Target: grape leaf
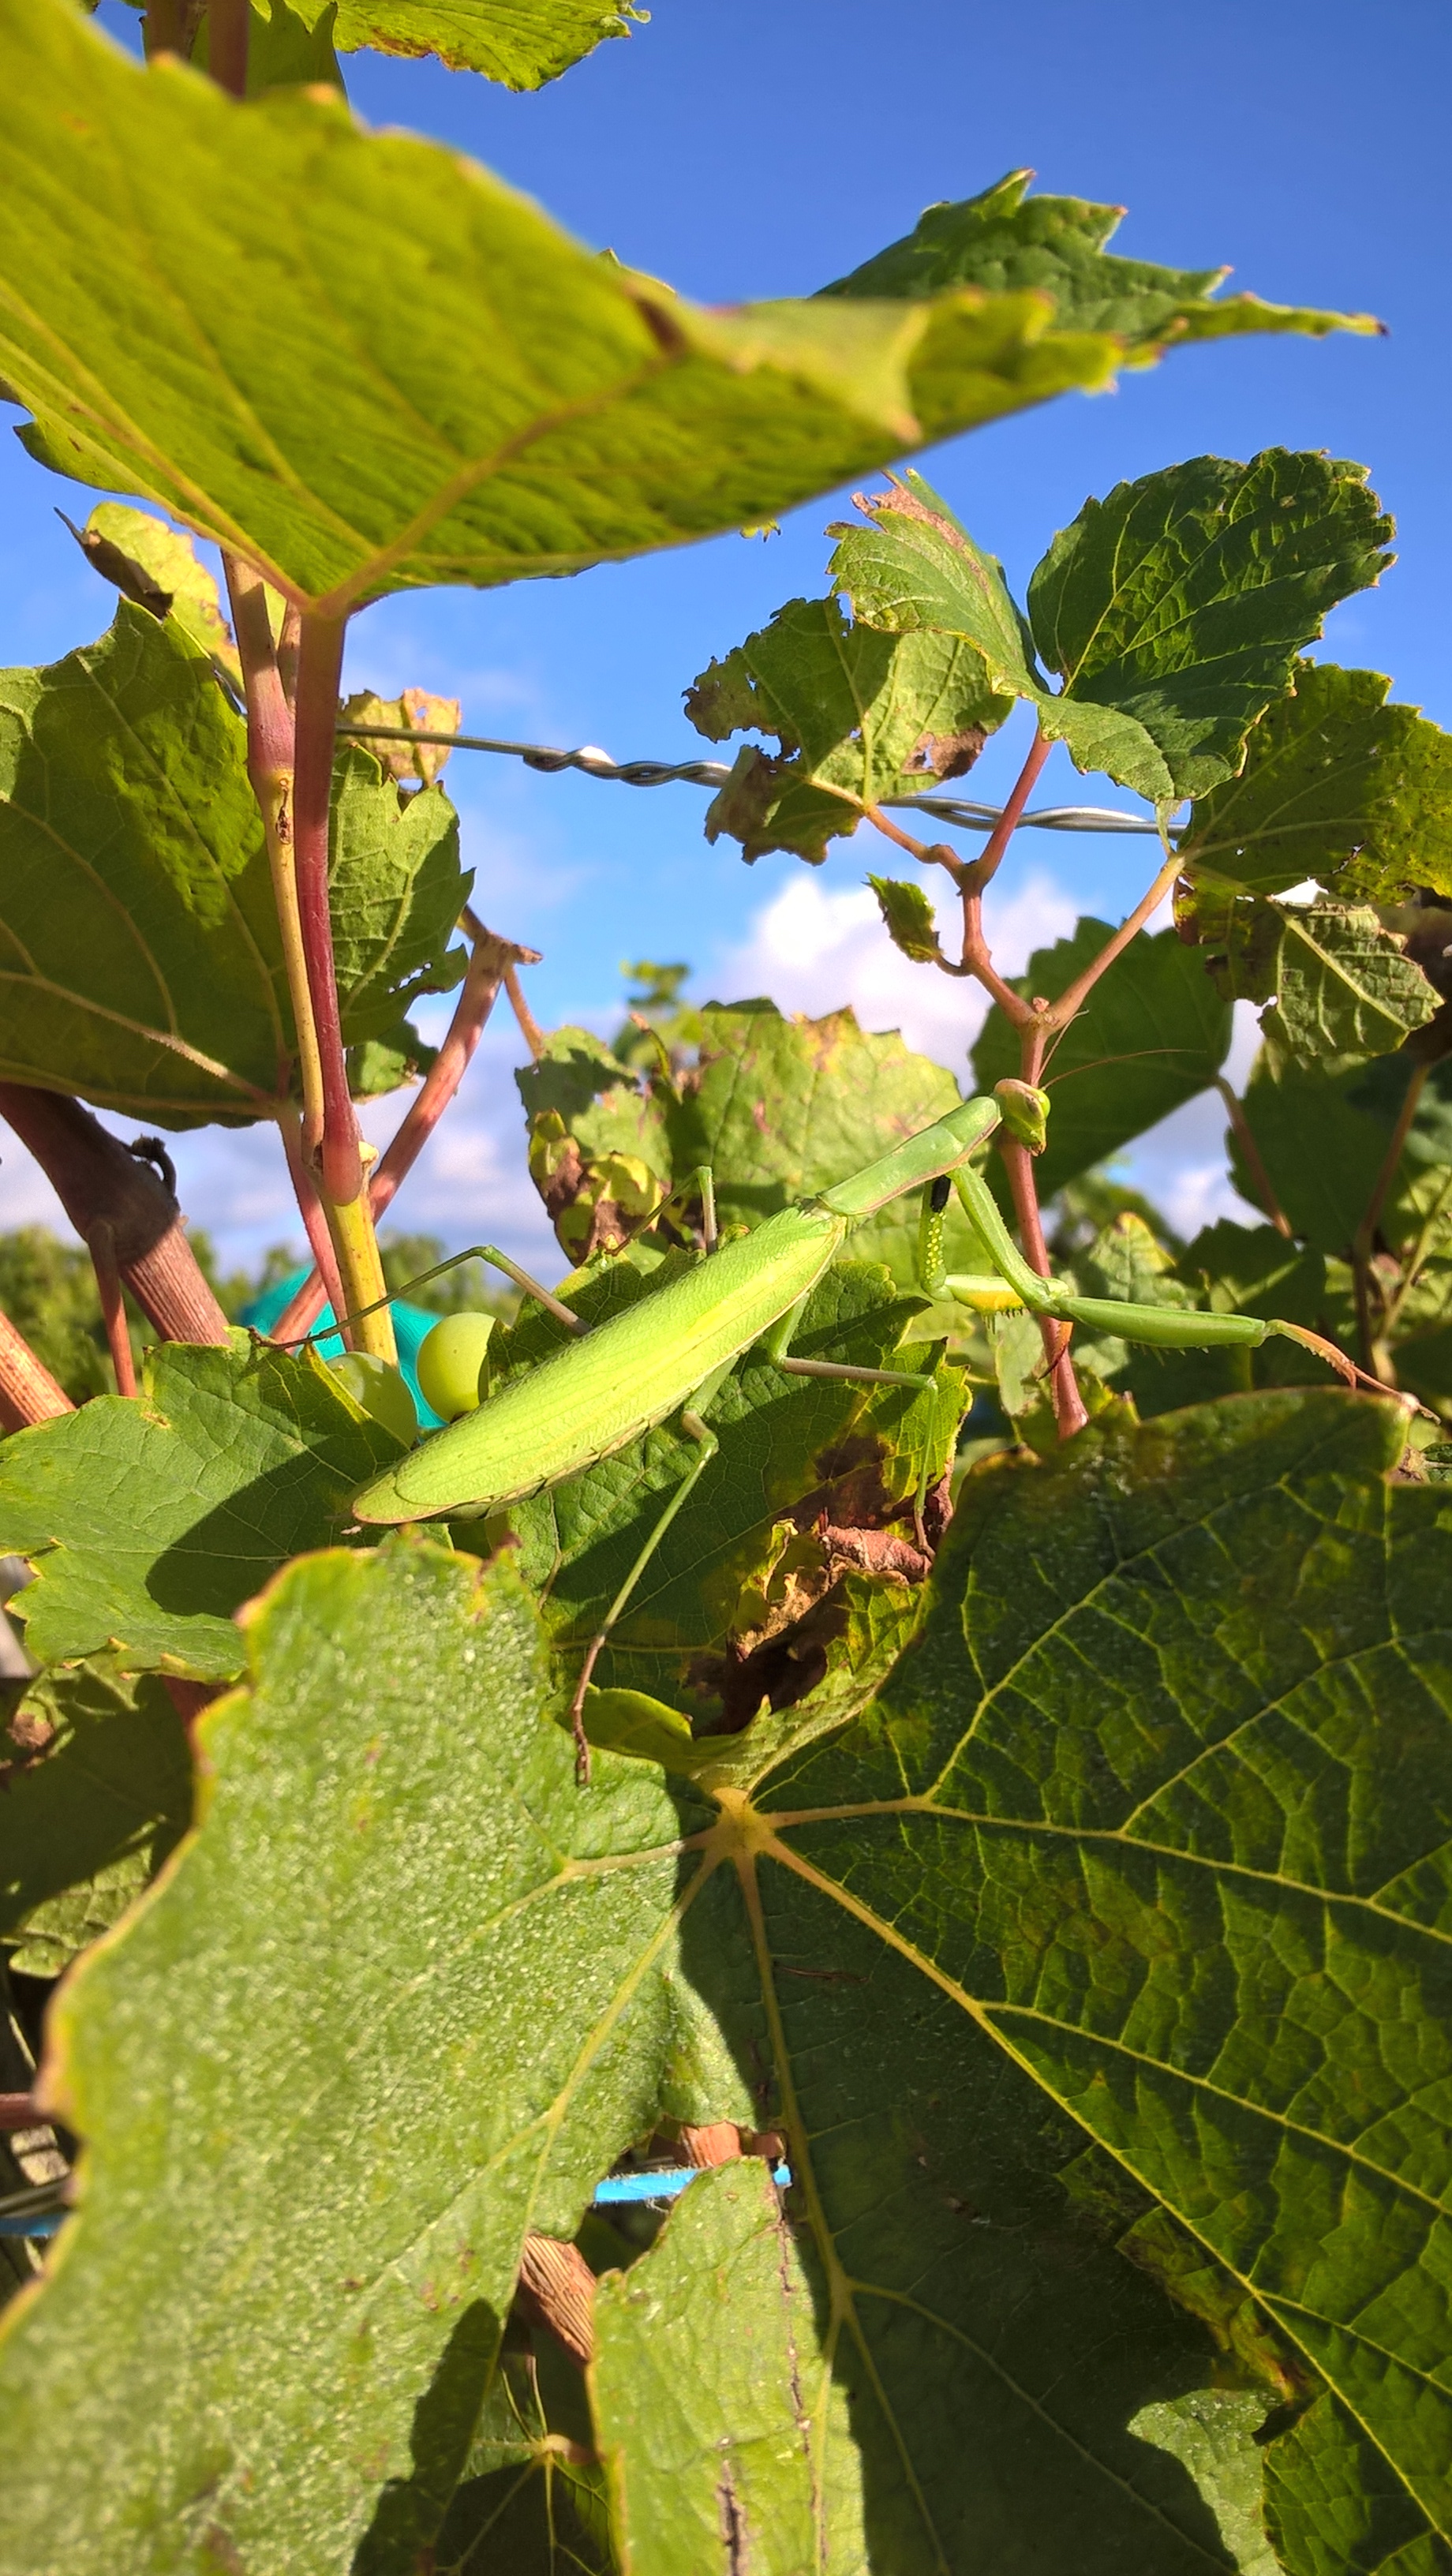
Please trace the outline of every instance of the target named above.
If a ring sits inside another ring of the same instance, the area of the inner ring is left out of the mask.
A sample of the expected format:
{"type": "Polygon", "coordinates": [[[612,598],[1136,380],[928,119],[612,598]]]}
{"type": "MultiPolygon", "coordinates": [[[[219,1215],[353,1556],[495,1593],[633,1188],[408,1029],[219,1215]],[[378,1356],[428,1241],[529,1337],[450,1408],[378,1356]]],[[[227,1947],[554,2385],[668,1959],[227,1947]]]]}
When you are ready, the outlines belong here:
{"type": "Polygon", "coordinates": [[[180,627],[124,600],[101,640],[45,668],[0,674],[0,970],[6,1002],[0,1060],[5,1077],[75,1092],[101,1105],[177,1123],[266,1115],[284,1091],[292,1047],[279,940],[257,806],[245,770],[245,730],[217,687],[205,655],[180,627]]]}
{"type": "MultiPolygon", "coordinates": [[[[791,1201],[839,1182],[956,1106],[959,1094],[950,1074],[907,1048],[898,1033],[864,1033],[850,1010],[813,1019],[786,1016],[765,1000],[705,1007],[697,1061],[677,1079],[658,1072],[645,1081],[586,1032],[566,1028],[549,1039],[544,1060],[516,1076],[532,1126],[531,1167],[564,1246],[578,1258],[601,1241],[613,1244],[628,1230],[623,1212],[617,1221],[609,1186],[627,1164],[637,1168],[644,1206],[706,1164],[712,1168],[721,1223],[754,1225],[791,1201]]],[[[916,1288],[918,1207],[911,1199],[885,1208],[851,1237],[851,1258],[884,1262],[900,1288],[916,1288]]],[[[949,1266],[967,1267],[968,1230],[954,1204],[946,1217],[949,1266]]]]}
{"type": "Polygon", "coordinates": [[[11,1736],[25,1746],[29,1758],[0,1767],[0,1936],[11,1949],[11,1965],[28,1974],[53,1977],[113,1923],[148,1883],[191,1820],[192,1766],[183,1725],[162,1682],[154,1677],[127,1678],[82,1664],[39,1675],[29,1686],[10,1723],[11,1736]]]}
{"type": "Polygon", "coordinates": [[[1215,2517],[1222,2542],[1241,2576],[1282,2576],[1282,2566],[1267,2538],[1262,2489],[1263,2458],[1257,2439],[1268,2412],[1265,2398],[1248,2391],[1206,2389],[1141,2409],[1129,2428],[1141,2440],[1154,2443],[1182,2461],[1215,2517]]]}
{"type": "MultiPolygon", "coordinates": [[[[604,0],[421,0],[339,0],[334,40],[344,51],[368,47],[396,55],[434,55],[451,68],[475,71],[514,90],[535,90],[584,58],[604,39],[630,35],[632,23],[644,22],[650,13],[623,0],[604,6],[604,0]]],[[[291,7],[309,26],[327,15],[327,0],[291,0],[291,7]]]]}
{"type": "MultiPolygon", "coordinates": [[[[593,2461],[575,2456],[579,2446],[547,2435],[525,2462],[472,2477],[458,2490],[443,2524],[431,2563],[431,2576],[618,2576],[619,2563],[610,2545],[610,2521],[601,2469],[593,2461]]],[[[359,2576],[367,2576],[366,2560],[360,2564],[359,2576]]]]}
{"type": "Polygon", "coordinates": [[[914,962],[935,963],[943,957],[933,907],[921,883],[914,881],[890,880],[869,873],[868,882],[877,897],[885,927],[898,950],[914,962]]]}
{"type": "Polygon", "coordinates": [[[465,949],[449,944],[473,880],[460,866],[457,815],[441,789],[429,786],[401,799],[372,751],[340,744],[334,767],[330,891],[335,967],[345,1044],[387,1036],[416,1001],[428,994],[449,990],[461,980],[467,961],[465,949]]]}
{"type": "MultiPolygon", "coordinates": [[[[599,0],[250,0],[251,30],[248,63],[248,96],[285,82],[341,80],[332,47],[350,50],[369,48],[395,55],[437,58],[451,68],[472,70],[517,91],[537,89],[588,55],[603,39],[627,35],[650,14],[622,0],[610,7],[599,0]]],[[[208,21],[204,18],[190,59],[202,67],[209,63],[208,21]]]]}
{"type": "MultiPolygon", "coordinates": [[[[930,1622],[860,1725],[752,1792],[758,1946],[779,1980],[766,2017],[850,2386],[869,2497],[878,2478],[916,2532],[885,2564],[1000,2563],[1034,2531],[1044,2565],[1227,2564],[1162,2488],[1155,2541],[1125,2542],[1123,2490],[1104,2521],[1077,2480],[1109,2465],[1099,2371],[1120,2364],[1123,2331],[1101,2315],[1092,2370],[1072,2368],[1073,2337],[1028,2306],[1005,2230],[1056,2119],[1089,2131],[1114,2178],[1180,2227],[1180,2296],[1199,2263],[1224,2303],[1246,2294],[1278,2338],[1292,2385],[1329,2392],[1296,2429],[1299,2456],[1266,2452],[1304,2516],[1335,2440],[1361,2441],[1389,2502],[1394,2545],[1447,2537],[1442,2247],[1447,2081],[1448,1497],[1384,1483],[1404,1437],[1394,1408],[1275,1392],[1133,1428],[1106,1417],[1056,1466],[971,1480],[934,1577],[930,1622]],[[1063,2432],[1052,2465],[993,2474],[1024,2394],[1063,2432]],[[1001,2175],[988,2163],[1000,2122],[1014,2141],[1001,2175]],[[831,1969],[834,1983],[794,1983],[782,1971],[831,1969]]],[[[1119,2241],[1153,2268],[1166,2241],[1148,2216],[1119,2241]]]]}
{"type": "MultiPolygon", "coordinates": [[[[172,614],[192,640],[202,648],[239,696],[243,687],[240,660],[215,579],[201,561],[189,535],[126,503],[102,502],[90,512],[83,530],[73,532],[94,569],[127,597],[161,615],[172,614]]],[[[270,593],[276,627],[284,604],[270,593]]]]}
{"type": "Polygon", "coordinates": [[[808,2413],[830,2373],[803,2260],[763,2160],[751,2157],[702,2175],[676,2204],[655,2247],[626,2271],[607,2274],[596,2300],[597,2348],[590,2385],[599,2446],[609,2469],[618,2547],[633,2576],[672,2576],[732,2563],[765,2576],[846,2576],[868,2564],[858,2466],[840,2387],[812,2423],[808,2413]]]}
{"type": "MultiPolygon", "coordinates": [[[[340,727],[373,725],[431,733],[457,733],[463,717],[460,701],[410,687],[391,700],[370,691],[354,692],[340,708],[340,727]]],[[[451,755],[446,745],[421,742],[417,744],[376,738],[367,744],[386,772],[400,783],[435,783],[451,755]]]]}
{"type": "Polygon", "coordinates": [[[779,755],[746,748],[706,814],[706,838],[737,837],[748,861],[781,847],[816,863],[825,858],[828,839],[853,832],[864,807],[960,776],[970,770],[987,736],[1011,711],[1012,700],[988,690],[981,655],[955,638],[923,633],[896,638],[844,619],[839,601],[832,598],[789,601],[765,627],[699,675],[686,694],[686,714],[705,737],[720,742],[739,729],[776,734],[779,755]]]}
{"type": "Polygon", "coordinates": [[[569,1741],[547,1717],[529,1606],[507,1561],[484,1570],[433,1546],[391,1541],[374,1554],[333,1551],[289,1570],[250,1617],[251,1692],[223,1700],[201,1723],[210,1786],[204,1825],[121,1935],[84,1960],[57,2007],[52,2081],[87,2144],[81,2207],[41,2299],[8,2320],[3,2402],[18,2469],[0,2497],[0,2559],[44,2576],[102,2562],[116,2576],[234,2566],[316,2568],[412,2569],[463,2464],[527,2228],[571,2232],[596,2179],[661,2102],[690,2119],[707,2078],[728,2115],[749,2116],[749,2100],[679,1974],[673,1918],[681,1833],[702,1819],[647,1767],[599,1754],[595,1789],[577,1792],[569,1741]],[[61,2407],[68,2427],[65,2481],[40,2430],[61,2407]]]}
{"type": "MultiPolygon", "coordinates": [[[[176,1127],[272,1115],[290,1093],[293,1033],[262,827],[246,768],[245,727],[215,683],[206,653],[179,621],[123,601],[106,635],[50,667],[0,673],[0,983],[5,997],[0,1073],[176,1127]]],[[[332,882],[335,950],[346,1044],[391,1031],[415,998],[458,981],[465,953],[448,944],[471,880],[459,870],[457,817],[440,789],[423,789],[404,806],[368,751],[342,746],[335,765],[332,882]]]]}
{"type": "MultiPolygon", "coordinates": [[[[1230,1045],[1231,1005],[1215,990],[1201,957],[1168,932],[1137,935],[1097,983],[1049,1059],[1045,1080],[1051,1103],[1046,1150],[1035,1165],[1040,1197],[1045,1200],[1075,1176],[1102,1161],[1212,1083],[1230,1045]]],[[[1101,950],[1112,933],[1108,925],[1085,918],[1071,937],[1035,954],[1015,989],[1057,999],[1101,950]]],[[[986,1020],[973,1054],[975,1087],[984,1092],[1019,1070],[1020,1041],[997,1005],[986,1020]]],[[[988,1167],[997,1185],[997,1161],[988,1167]]]]}
{"type": "Polygon", "coordinates": [[[1030,579],[1027,624],[1007,592],[1002,573],[919,475],[859,503],[870,528],[843,528],[832,570],[861,618],[900,633],[925,628],[962,635],[984,652],[990,683],[1032,703],[1045,736],[1063,741],[1079,769],[1103,772],[1162,806],[1209,788],[1238,769],[1247,730],[1289,684],[1296,656],[1336,601],[1377,581],[1392,528],[1366,484],[1365,470],[1312,453],[1270,449],[1244,466],[1205,456],[1119,486],[1058,534],[1030,579]],[[1035,648],[1064,686],[1055,696],[1038,673],[1035,648]]]}
{"type": "MultiPolygon", "coordinates": [[[[463,2478],[440,2527],[431,2564],[432,2576],[618,2576],[603,2469],[597,2458],[583,2373],[546,2331],[527,2332],[517,2310],[507,2326],[499,2362],[472,2432],[463,2478]]],[[[626,2260],[629,2249],[608,2222],[589,2216],[574,2241],[596,2270],[626,2260]]],[[[370,2576],[367,2554],[358,2563],[358,2576],[370,2576]]]]}
{"type": "Polygon", "coordinates": [[[294,1553],[345,1538],[358,1485],[399,1454],[400,1444],[345,1392],[340,1381],[311,1351],[296,1358],[234,1329],[225,1348],[167,1344],[147,1355],[138,1398],[101,1397],[73,1413],[13,1435],[0,1448],[0,1548],[31,1560],[37,1576],[17,1602],[32,1655],[44,1664],[104,1653],[116,1671],[160,1670],[203,1680],[231,1679],[242,1667],[243,1649],[233,1615],[294,1553]]]}
{"type": "MultiPolygon", "coordinates": [[[[1399,1048],[1410,1033],[1434,1017],[1440,1000],[1424,973],[1369,907],[1320,904],[1262,906],[1276,928],[1272,949],[1251,990],[1251,999],[1271,998],[1260,1025],[1275,1061],[1322,1062],[1333,1072],[1399,1048]]],[[[1231,950],[1231,990],[1241,989],[1231,950]]]]}
{"type": "Polygon", "coordinates": [[[1055,332],[1045,298],[961,289],[913,305],[781,302],[712,313],[576,245],[529,203],[450,150],[400,134],[368,134],[317,88],[279,88],[243,105],[176,64],[136,67],[56,0],[7,20],[0,46],[0,139],[9,178],[0,221],[0,274],[25,283],[0,294],[0,379],[33,417],[29,449],[76,479],[134,493],[251,560],[288,596],[336,615],[397,587],[558,574],[764,519],[914,445],[1112,375],[1120,349],[1110,335],[1055,332]]]}
{"type": "MultiPolygon", "coordinates": [[[[933,1577],[929,1621],[868,1713],[833,1742],[705,1802],[649,1765],[602,1753],[586,1792],[544,1710],[519,1578],[406,1541],[292,1567],[252,1619],[255,1685],[203,1721],[214,1785],[202,1831],[120,1936],[83,1963],[59,2008],[57,2103],[88,2143],[83,2203],[42,2295],[13,2318],[0,2388],[15,2462],[0,2497],[0,2557],[39,2576],[101,2561],[124,2576],[228,2563],[343,2566],[372,2517],[363,2565],[414,2566],[463,2467],[524,2228],[570,2231],[600,2169],[662,2117],[783,2127],[796,2186],[788,2204],[825,2366],[804,2374],[797,2424],[823,2462],[844,2410],[858,2461],[823,2501],[894,2576],[965,2565],[1074,2567],[1078,2576],[1248,2568],[1258,2512],[1244,2443],[1229,2431],[1188,2461],[1159,2409],[1237,2386],[1277,2409],[1260,2436],[1270,2526],[1296,2576],[1327,2576],[1324,2512],[1347,2565],[1437,2564],[1447,2535],[1439,2211],[1444,2139],[1449,1496],[1387,1481],[1404,1436],[1396,1407],[1282,1391],[1137,1427],[1107,1416],[1052,1465],[971,1477],[933,1577]],[[43,2427],[65,2406],[68,2475],[57,2482],[43,2427]],[[259,1924],[275,2003],[259,2011],[259,1924]]],[[[683,2392],[653,2369],[613,2380],[613,2435],[645,2469],[679,2433],[683,2392]]],[[[669,2567],[731,2569],[731,2526],[669,2567]]],[[[696,2388],[693,2457],[710,2438],[708,2390],[696,2388]]]]}
{"type": "Polygon", "coordinates": [[[1269,709],[1250,733],[1242,772],[1197,800],[1178,847],[1192,881],[1210,874],[1267,896],[1313,879],[1337,894],[1387,903],[1408,886],[1424,884],[1452,895],[1452,739],[1412,707],[1384,704],[1389,682],[1376,673],[1305,662],[1296,664],[1293,693],[1269,709]]]}
{"type": "Polygon", "coordinates": [[[1123,340],[1130,363],[1150,361],[1170,342],[1203,340],[1253,331],[1325,332],[1337,328],[1373,333],[1381,328],[1369,315],[1346,316],[1271,305],[1244,293],[1216,303],[1213,299],[1229,270],[1181,271],[1104,252],[1125,211],[1072,198],[1026,195],[1034,172],[1022,168],[969,200],[936,203],[925,210],[914,231],[820,292],[824,295],[881,298],[935,294],[952,285],[972,284],[993,292],[1030,288],[1051,295],[1060,326],[1111,330],[1123,340]]]}

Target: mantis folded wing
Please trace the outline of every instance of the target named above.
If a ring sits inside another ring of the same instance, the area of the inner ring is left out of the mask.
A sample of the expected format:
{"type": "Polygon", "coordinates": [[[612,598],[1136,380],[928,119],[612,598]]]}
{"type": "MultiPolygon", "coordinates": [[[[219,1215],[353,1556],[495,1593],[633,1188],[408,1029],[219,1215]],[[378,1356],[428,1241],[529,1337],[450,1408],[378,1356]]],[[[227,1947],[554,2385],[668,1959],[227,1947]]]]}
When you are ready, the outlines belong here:
{"type": "Polygon", "coordinates": [[[1384,1393],[1395,1393],[1356,1367],[1339,1347],[1308,1329],[1281,1318],[1264,1318],[1244,1313],[1148,1306],[1120,1300],[1078,1296],[1068,1282],[1040,1276],[1024,1261],[981,1174],[964,1168],[926,1192],[918,1263],[927,1294],[952,1299],[980,1311],[1002,1311],[1017,1305],[1041,1316],[1159,1348],[1261,1347],[1271,1337],[1289,1338],[1322,1359],[1354,1387],[1362,1383],[1384,1393]],[[946,1274],[941,1263],[942,1215],[952,1186],[993,1269],[982,1275],[946,1274]]]}

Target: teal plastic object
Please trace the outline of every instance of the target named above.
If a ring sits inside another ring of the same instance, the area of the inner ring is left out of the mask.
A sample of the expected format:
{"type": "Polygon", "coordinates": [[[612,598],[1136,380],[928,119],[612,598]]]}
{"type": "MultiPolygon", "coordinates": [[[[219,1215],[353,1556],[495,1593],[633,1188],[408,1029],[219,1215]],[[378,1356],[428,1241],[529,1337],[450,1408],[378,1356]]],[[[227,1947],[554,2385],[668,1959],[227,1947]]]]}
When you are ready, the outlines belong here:
{"type": "MultiPolygon", "coordinates": [[[[391,1306],[401,1372],[417,1407],[420,1429],[426,1432],[443,1427],[442,1419],[425,1401],[418,1382],[416,1362],[422,1343],[439,1318],[436,1314],[396,1299],[391,1306]]],[[[304,1265],[240,1309],[240,1321],[261,1334],[267,1334],[310,1273],[310,1265],[304,1265]]],[[[344,1346],[338,1332],[325,1330],[334,1323],[333,1308],[325,1303],[313,1331],[323,1336],[316,1345],[324,1359],[341,1356],[344,1346]]]]}

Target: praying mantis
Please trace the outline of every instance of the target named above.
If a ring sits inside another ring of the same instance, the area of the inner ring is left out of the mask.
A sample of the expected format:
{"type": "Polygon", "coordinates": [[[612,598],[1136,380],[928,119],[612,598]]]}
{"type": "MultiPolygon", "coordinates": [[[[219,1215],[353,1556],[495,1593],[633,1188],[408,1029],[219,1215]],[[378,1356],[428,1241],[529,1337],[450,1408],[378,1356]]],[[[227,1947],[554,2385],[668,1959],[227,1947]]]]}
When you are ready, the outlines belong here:
{"type": "Polygon", "coordinates": [[[785,1374],[923,1389],[922,1373],[799,1358],[789,1348],[804,1306],[854,1229],[891,1202],[922,1189],[918,1271],[925,1294],[985,1312],[1021,1305],[1039,1316],[1161,1347],[1257,1346],[1280,1334],[1317,1353],[1353,1385],[1369,1381],[1335,1345],[1288,1321],[1079,1297],[1067,1282],[1039,1276],[1023,1259],[975,1162],[1001,1124],[1034,1150],[1044,1143],[1047,1097],[1020,1081],[1004,1080],[989,1096],[974,1096],[845,1180],[785,1208],[739,1239],[718,1241],[710,1170],[692,1176],[703,1196],[705,1251],[594,1329],[493,1246],[471,1247],[425,1275],[475,1257],[495,1265],[566,1325],[571,1338],[407,1453],[356,1493],[352,1509],[365,1524],[399,1525],[446,1517],[481,1517],[566,1482],[674,1416],[698,1453],[656,1522],[586,1650],[571,1707],[579,1780],[588,1781],[590,1756],[582,1718],[594,1664],[658,1547],[719,1448],[706,1416],[737,1360],[756,1347],[785,1374]],[[972,1274],[948,1274],[942,1266],[943,1219],[955,1190],[988,1266],[972,1274]]]}

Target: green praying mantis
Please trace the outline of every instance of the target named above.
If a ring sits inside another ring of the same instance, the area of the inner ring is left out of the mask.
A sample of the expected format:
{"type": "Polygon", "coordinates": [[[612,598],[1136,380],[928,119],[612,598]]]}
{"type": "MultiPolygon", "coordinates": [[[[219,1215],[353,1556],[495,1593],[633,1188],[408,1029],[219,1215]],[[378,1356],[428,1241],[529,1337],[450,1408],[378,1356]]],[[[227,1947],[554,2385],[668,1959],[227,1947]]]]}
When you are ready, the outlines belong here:
{"type": "Polygon", "coordinates": [[[923,1389],[923,1374],[796,1357],[789,1347],[804,1306],[854,1229],[891,1202],[922,1189],[918,1271],[925,1294],[986,1312],[1019,1305],[1039,1316],[1162,1347],[1258,1346],[1280,1334],[1317,1353],[1351,1383],[1374,1384],[1335,1346],[1297,1324],[1239,1313],[1189,1311],[1077,1296],[1069,1283],[1038,1275],[1018,1251],[976,1161],[1001,1124],[1033,1149],[1044,1142],[1045,1094],[1008,1079],[989,1097],[970,1098],[857,1173],[776,1213],[742,1238],[718,1240],[710,1170],[692,1175],[704,1203],[704,1250],[690,1263],[594,1329],[493,1246],[472,1247],[422,1277],[475,1257],[498,1267],[563,1323],[571,1337],[534,1367],[510,1378],[362,1488],[353,1500],[359,1522],[392,1526],[445,1517],[478,1518],[564,1483],[674,1416],[698,1453],[657,1520],[586,1649],[570,1712],[580,1780],[590,1778],[583,1718],[587,1692],[599,1655],[657,1549],[719,1447],[706,1416],[736,1361],[755,1348],[786,1374],[923,1389]],[[971,1275],[943,1269],[943,1220],[955,1190],[989,1267],[971,1275]]]}

